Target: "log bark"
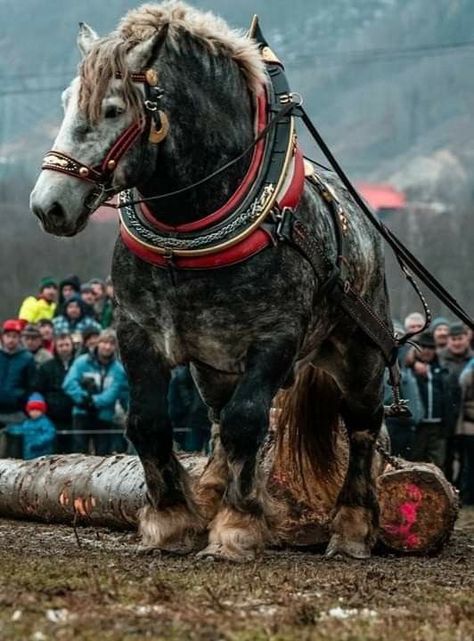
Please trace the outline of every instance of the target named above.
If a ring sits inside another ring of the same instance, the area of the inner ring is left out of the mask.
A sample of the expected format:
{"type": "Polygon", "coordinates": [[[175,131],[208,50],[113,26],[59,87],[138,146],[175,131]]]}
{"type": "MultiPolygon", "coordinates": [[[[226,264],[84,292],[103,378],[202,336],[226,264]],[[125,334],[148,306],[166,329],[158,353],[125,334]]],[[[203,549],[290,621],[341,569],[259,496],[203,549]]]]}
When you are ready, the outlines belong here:
{"type": "MultiPolygon", "coordinates": [[[[38,520],[49,523],[73,523],[127,529],[136,528],[136,512],[145,502],[145,486],[142,468],[137,457],[123,455],[107,457],[99,457],[74,454],[66,456],[51,456],[29,461],[6,459],[0,460],[0,517],[38,520]]],[[[403,553],[430,553],[437,550],[446,543],[453,528],[458,508],[457,496],[438,468],[432,465],[401,462],[401,469],[394,469],[378,456],[374,466],[381,513],[379,541],[392,550],[403,553]]],[[[284,545],[303,546],[323,544],[328,541],[330,532],[330,517],[343,479],[347,457],[342,455],[331,479],[323,481],[310,475],[298,485],[298,479],[290,479],[286,470],[274,465],[271,446],[266,452],[264,462],[267,472],[267,486],[275,502],[280,519],[276,526],[277,539],[284,545]]],[[[182,456],[181,460],[194,482],[198,481],[206,463],[206,458],[198,456],[182,456]]],[[[338,444],[344,455],[344,442],[338,444]]]]}

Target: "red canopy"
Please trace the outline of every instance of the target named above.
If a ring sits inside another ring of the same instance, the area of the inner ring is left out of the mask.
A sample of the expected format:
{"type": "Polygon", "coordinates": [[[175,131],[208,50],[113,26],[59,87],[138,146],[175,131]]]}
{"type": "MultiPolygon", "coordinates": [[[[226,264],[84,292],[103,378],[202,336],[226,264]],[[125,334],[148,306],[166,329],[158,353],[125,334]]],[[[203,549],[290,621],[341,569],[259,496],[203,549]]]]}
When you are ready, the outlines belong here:
{"type": "Polygon", "coordinates": [[[382,184],[363,182],[356,183],[356,187],[360,194],[366,201],[372,209],[376,210],[387,209],[403,209],[406,205],[406,198],[404,193],[397,190],[388,184],[382,184]]]}

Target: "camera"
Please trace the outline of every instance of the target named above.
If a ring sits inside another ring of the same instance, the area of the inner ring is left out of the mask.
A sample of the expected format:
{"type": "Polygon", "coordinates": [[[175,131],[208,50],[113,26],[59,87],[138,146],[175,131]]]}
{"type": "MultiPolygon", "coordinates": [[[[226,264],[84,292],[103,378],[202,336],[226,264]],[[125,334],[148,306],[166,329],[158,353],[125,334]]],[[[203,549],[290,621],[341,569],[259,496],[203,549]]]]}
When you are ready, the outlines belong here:
{"type": "Polygon", "coordinates": [[[93,375],[84,374],[81,379],[81,387],[90,395],[96,394],[100,391],[96,381],[93,375]]]}

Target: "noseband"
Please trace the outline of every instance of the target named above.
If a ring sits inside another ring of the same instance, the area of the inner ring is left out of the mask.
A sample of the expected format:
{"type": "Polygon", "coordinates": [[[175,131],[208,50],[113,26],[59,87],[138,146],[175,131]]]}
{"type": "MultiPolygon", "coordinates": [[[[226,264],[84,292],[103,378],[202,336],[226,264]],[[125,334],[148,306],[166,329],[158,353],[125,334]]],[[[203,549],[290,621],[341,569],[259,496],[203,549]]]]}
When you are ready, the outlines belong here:
{"type": "MultiPolygon", "coordinates": [[[[131,81],[144,84],[145,95],[144,106],[145,114],[121,133],[108,152],[102,162],[95,166],[91,167],[60,151],[52,150],[45,155],[41,168],[66,174],[82,180],[94,183],[99,189],[98,198],[108,191],[113,174],[120,160],[140,136],[148,131],[148,140],[153,144],[158,144],[165,138],[169,130],[169,122],[166,113],[159,109],[159,104],[164,92],[158,84],[158,74],[154,69],[150,68],[143,73],[134,73],[130,75],[131,81]]],[[[116,73],[115,78],[119,79],[123,78],[120,73],[116,73]]]]}

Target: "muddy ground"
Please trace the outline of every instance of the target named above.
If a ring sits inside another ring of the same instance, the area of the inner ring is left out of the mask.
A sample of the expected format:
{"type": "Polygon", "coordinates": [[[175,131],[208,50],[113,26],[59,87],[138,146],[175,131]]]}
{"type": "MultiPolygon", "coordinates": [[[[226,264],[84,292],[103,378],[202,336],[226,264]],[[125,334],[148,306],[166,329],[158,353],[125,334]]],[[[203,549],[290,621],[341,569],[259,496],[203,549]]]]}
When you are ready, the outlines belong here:
{"type": "Polygon", "coordinates": [[[143,639],[183,641],[312,641],[340,639],[346,641],[474,641],[474,511],[463,510],[451,542],[439,556],[431,558],[375,556],[368,562],[348,560],[326,560],[320,552],[270,551],[257,562],[243,566],[184,558],[137,555],[135,534],[0,520],[0,640],[5,641],[77,641],[133,641],[143,639]]]}

